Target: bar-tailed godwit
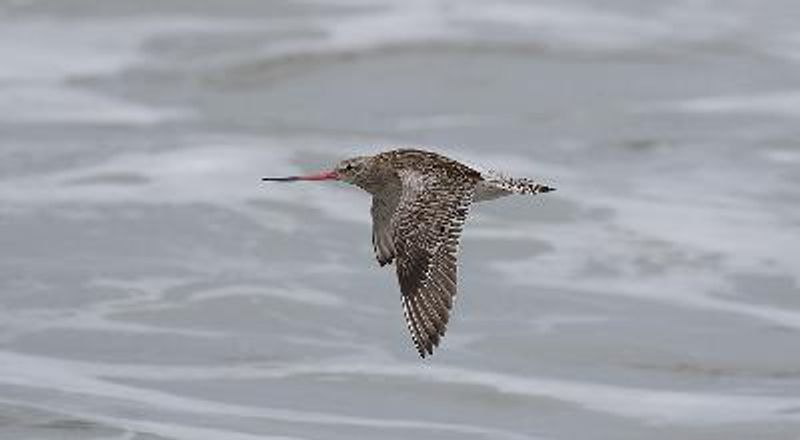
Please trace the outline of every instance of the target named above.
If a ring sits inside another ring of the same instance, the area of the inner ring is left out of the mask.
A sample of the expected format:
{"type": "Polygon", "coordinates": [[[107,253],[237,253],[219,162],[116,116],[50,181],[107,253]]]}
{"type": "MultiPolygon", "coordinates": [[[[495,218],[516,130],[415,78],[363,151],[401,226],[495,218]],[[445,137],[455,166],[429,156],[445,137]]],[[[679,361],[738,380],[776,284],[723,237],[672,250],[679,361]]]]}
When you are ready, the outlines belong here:
{"type": "Polygon", "coordinates": [[[395,262],[405,316],[414,344],[422,357],[433,354],[433,350],[444,335],[457,290],[457,265],[456,256],[460,234],[471,203],[494,199],[512,194],[535,194],[548,192],[555,189],[526,178],[510,178],[494,173],[482,173],[454,160],[432,152],[410,149],[398,149],[371,156],[362,156],[344,160],[332,170],[313,175],[282,177],[264,177],[263,181],[311,181],[338,180],[358,186],[372,195],[372,241],[378,263],[382,266],[395,262]]]}

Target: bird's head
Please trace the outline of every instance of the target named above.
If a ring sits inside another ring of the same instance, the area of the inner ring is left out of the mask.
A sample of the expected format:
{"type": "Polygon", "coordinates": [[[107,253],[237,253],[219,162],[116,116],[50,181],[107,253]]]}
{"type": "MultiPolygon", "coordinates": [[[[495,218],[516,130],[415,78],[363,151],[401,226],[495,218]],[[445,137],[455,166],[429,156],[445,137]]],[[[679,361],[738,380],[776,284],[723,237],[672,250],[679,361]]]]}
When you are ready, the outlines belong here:
{"type": "Polygon", "coordinates": [[[371,157],[363,156],[343,160],[336,166],[333,172],[336,174],[338,180],[353,184],[358,184],[366,175],[371,163],[371,157]]]}
{"type": "Polygon", "coordinates": [[[281,177],[265,177],[261,179],[264,181],[278,181],[282,182],[303,181],[314,181],[337,180],[357,185],[366,179],[368,175],[367,170],[370,168],[372,157],[368,156],[362,156],[344,160],[337,164],[333,170],[308,175],[281,177]]]}

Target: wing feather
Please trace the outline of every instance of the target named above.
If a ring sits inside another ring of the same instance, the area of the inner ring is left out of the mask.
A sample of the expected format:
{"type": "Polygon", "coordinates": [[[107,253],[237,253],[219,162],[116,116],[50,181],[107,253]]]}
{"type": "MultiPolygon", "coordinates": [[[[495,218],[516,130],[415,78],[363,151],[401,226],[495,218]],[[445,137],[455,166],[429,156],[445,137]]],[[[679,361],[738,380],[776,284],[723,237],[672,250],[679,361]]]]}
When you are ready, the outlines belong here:
{"type": "Polygon", "coordinates": [[[374,249],[378,263],[383,266],[392,262],[395,256],[394,241],[392,227],[392,219],[397,209],[400,197],[400,181],[388,184],[385,190],[373,196],[371,211],[373,221],[372,240],[374,249]]]}
{"type": "Polygon", "coordinates": [[[424,357],[431,354],[445,333],[454,298],[457,292],[457,253],[460,235],[475,189],[475,183],[468,180],[459,180],[446,174],[423,176],[413,171],[407,170],[400,173],[402,191],[392,222],[393,247],[396,260],[398,279],[403,297],[404,308],[412,338],[420,355],[424,357]]]}

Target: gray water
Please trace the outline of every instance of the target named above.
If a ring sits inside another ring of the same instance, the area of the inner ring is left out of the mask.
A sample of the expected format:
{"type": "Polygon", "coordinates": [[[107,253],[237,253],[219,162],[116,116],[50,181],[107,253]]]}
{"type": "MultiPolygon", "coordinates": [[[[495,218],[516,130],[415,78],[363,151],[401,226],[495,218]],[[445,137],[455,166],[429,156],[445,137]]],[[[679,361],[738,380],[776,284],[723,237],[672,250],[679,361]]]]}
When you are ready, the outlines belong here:
{"type": "Polygon", "coordinates": [[[796,0],[591,1],[380,0],[314,1],[22,1],[0,1],[0,439],[212,440],[299,439],[799,439],[800,431],[800,10],[796,0]],[[345,157],[401,146],[428,146],[463,161],[541,180],[559,191],[536,198],[509,198],[476,206],[465,229],[460,256],[460,294],[447,336],[432,359],[419,360],[407,334],[393,270],[378,268],[371,251],[368,196],[342,184],[264,185],[259,177],[319,170],[345,157]]]}

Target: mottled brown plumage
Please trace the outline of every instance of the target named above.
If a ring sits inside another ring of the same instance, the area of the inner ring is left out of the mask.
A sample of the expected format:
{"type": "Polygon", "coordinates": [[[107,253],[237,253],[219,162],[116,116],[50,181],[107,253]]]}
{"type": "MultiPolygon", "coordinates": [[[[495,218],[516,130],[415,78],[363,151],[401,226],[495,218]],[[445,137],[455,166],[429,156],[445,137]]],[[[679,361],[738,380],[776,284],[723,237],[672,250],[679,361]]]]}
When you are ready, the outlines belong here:
{"type": "Polygon", "coordinates": [[[377,260],[381,266],[395,262],[405,316],[414,343],[421,357],[431,354],[444,335],[457,291],[457,253],[460,236],[471,202],[489,200],[513,193],[535,194],[553,189],[526,179],[512,179],[496,174],[480,172],[449,158],[431,152],[409,149],[398,149],[371,156],[359,157],[342,161],[334,171],[311,176],[263,179],[284,181],[305,180],[341,180],[358,186],[371,194],[373,198],[371,211],[373,219],[372,241],[377,260]]]}

